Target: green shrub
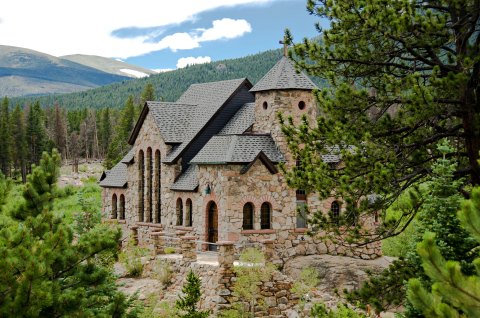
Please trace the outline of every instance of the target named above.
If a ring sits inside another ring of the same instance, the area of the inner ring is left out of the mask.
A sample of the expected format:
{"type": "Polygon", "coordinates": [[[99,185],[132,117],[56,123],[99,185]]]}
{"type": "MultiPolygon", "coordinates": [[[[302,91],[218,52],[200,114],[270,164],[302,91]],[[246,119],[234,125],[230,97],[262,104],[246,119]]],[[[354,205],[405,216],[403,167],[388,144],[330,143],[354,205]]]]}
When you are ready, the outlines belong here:
{"type": "Polygon", "coordinates": [[[343,304],[338,304],[336,309],[327,309],[325,305],[321,303],[318,303],[313,306],[311,310],[311,317],[314,318],[364,318],[368,317],[365,314],[359,313],[343,304]]]}
{"type": "Polygon", "coordinates": [[[173,247],[165,247],[164,249],[164,253],[167,254],[174,254],[176,253],[176,249],[173,247]]]}
{"type": "Polygon", "coordinates": [[[126,248],[120,253],[119,258],[120,262],[124,264],[128,274],[131,277],[139,277],[143,274],[144,266],[142,262],[141,258],[148,254],[148,249],[137,246],[130,242],[126,248]]]}
{"type": "Polygon", "coordinates": [[[157,260],[154,265],[152,269],[152,277],[158,280],[162,283],[163,286],[167,287],[171,282],[172,276],[173,278],[173,273],[171,265],[166,261],[164,260],[157,260]]]}

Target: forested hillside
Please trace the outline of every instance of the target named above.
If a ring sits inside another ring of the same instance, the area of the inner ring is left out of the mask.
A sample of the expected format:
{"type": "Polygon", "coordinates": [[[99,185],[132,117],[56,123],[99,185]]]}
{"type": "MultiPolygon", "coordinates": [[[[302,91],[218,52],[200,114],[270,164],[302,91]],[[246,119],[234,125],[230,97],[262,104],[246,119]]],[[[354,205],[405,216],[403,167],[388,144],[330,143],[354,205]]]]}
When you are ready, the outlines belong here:
{"type": "Polygon", "coordinates": [[[60,95],[53,95],[31,98],[16,98],[11,100],[11,104],[30,104],[38,100],[43,107],[52,105],[56,102],[62,107],[70,109],[88,107],[94,108],[117,107],[122,107],[130,95],[139,96],[147,84],[151,83],[155,90],[155,95],[158,100],[169,101],[175,101],[191,84],[247,77],[254,84],[281,58],[281,50],[272,50],[241,58],[226,60],[199,65],[195,65],[169,72],[153,75],[147,78],[125,81],[82,92],[60,95]]]}

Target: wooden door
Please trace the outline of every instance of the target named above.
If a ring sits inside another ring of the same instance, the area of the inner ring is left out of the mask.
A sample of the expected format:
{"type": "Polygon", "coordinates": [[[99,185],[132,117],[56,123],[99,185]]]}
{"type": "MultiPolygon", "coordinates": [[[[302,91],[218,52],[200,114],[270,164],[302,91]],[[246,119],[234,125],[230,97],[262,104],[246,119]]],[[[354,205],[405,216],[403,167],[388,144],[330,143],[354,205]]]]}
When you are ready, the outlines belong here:
{"type": "MultiPolygon", "coordinates": [[[[217,206],[214,202],[210,202],[208,206],[208,242],[212,243],[216,243],[218,240],[218,211],[217,206]]],[[[217,249],[216,245],[209,245],[209,250],[211,250],[216,251],[217,249]]]]}

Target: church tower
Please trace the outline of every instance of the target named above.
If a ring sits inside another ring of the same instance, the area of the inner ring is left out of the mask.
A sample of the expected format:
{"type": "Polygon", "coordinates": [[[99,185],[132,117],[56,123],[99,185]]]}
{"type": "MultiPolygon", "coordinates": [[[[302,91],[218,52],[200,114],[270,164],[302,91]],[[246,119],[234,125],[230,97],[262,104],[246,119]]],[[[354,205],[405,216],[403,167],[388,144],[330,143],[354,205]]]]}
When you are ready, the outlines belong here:
{"type": "Polygon", "coordinates": [[[317,86],[303,72],[297,72],[293,63],[284,55],[269,71],[250,91],[255,94],[255,122],[253,126],[253,132],[258,133],[269,133],[275,141],[283,153],[287,155],[287,161],[292,163],[292,158],[288,154],[285,138],[282,132],[277,113],[282,113],[285,119],[291,115],[295,123],[299,123],[302,116],[305,115],[314,122],[317,115],[317,107],[312,92],[317,86]]]}

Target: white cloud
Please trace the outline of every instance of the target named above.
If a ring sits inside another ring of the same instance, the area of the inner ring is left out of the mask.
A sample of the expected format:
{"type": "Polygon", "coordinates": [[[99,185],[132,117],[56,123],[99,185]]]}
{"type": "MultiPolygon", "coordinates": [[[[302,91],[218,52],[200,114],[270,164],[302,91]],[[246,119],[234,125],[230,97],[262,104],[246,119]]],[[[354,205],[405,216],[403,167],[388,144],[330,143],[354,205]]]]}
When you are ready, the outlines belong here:
{"type": "Polygon", "coordinates": [[[184,50],[196,48],[200,46],[198,41],[189,34],[187,33],[176,33],[165,37],[158,43],[159,50],[160,49],[170,48],[174,52],[178,50],[184,50]]]}
{"type": "Polygon", "coordinates": [[[198,57],[190,57],[180,58],[177,62],[176,66],[177,68],[181,68],[185,67],[189,65],[200,64],[209,63],[211,62],[211,58],[208,56],[203,56],[205,57],[200,56],[198,57]]]}
{"type": "Polygon", "coordinates": [[[138,0],[134,2],[123,0],[86,0],[74,2],[62,0],[20,0],[2,2],[2,22],[0,26],[0,44],[23,47],[58,56],[72,54],[84,54],[123,58],[135,56],[166,48],[177,50],[194,47],[203,41],[210,41],[214,39],[230,39],[249,31],[248,21],[240,20],[222,19],[215,22],[211,28],[181,35],[175,34],[163,38],[160,42],[152,43],[150,36],[140,36],[133,38],[121,38],[112,36],[113,31],[129,27],[140,28],[159,27],[178,24],[187,21],[192,21],[199,13],[223,7],[230,7],[243,4],[261,4],[279,0],[215,0],[201,1],[197,0],[165,1],[138,0]]]}
{"type": "Polygon", "coordinates": [[[198,40],[201,42],[204,41],[210,41],[222,39],[231,39],[242,36],[243,34],[248,33],[252,31],[251,25],[247,21],[242,19],[236,20],[225,18],[224,19],[218,20],[213,21],[213,27],[204,31],[198,40]]]}

